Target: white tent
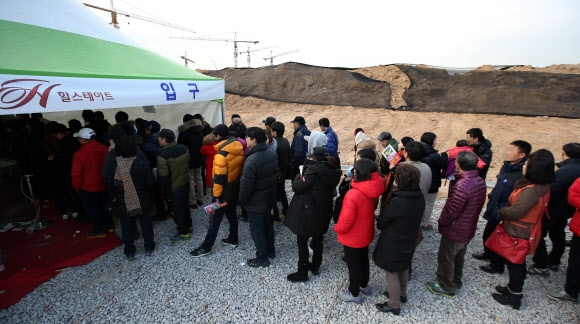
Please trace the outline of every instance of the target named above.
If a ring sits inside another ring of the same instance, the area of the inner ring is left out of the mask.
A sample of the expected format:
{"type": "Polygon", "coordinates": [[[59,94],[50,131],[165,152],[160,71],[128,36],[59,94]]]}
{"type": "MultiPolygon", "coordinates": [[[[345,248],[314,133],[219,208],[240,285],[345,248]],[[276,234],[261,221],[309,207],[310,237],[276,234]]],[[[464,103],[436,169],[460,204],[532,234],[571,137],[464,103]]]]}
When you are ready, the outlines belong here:
{"type": "Polygon", "coordinates": [[[102,110],[106,118],[114,123],[114,114],[120,110],[127,112],[131,119],[140,118],[159,121],[162,127],[176,129],[185,113],[201,113],[212,126],[223,122],[224,80],[201,74],[139,46],[98,17],[78,0],[3,0],[0,12],[0,115],[40,112],[48,119],[64,122],[72,118],[81,119],[82,109],[102,110]],[[144,106],[155,106],[154,112],[145,112],[144,106]]]}

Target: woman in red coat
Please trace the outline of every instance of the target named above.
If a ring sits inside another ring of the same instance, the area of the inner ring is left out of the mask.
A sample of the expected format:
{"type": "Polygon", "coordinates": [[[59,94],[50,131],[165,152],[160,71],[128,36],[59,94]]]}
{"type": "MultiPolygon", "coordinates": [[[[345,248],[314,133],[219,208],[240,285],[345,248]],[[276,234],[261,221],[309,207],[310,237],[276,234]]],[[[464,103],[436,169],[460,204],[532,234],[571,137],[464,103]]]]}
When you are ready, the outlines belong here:
{"type": "Polygon", "coordinates": [[[211,183],[213,175],[213,161],[214,157],[217,152],[215,148],[216,142],[215,134],[211,133],[204,137],[203,141],[203,145],[200,151],[201,155],[205,158],[205,185],[207,189],[212,187],[211,183]]]}
{"type": "Polygon", "coordinates": [[[338,236],[338,240],[344,247],[344,251],[349,272],[349,289],[338,293],[338,297],[344,301],[360,304],[363,300],[360,293],[369,296],[372,292],[368,286],[369,276],[369,267],[368,246],[373,241],[375,220],[374,211],[377,206],[379,196],[384,192],[384,183],[378,172],[377,166],[373,161],[366,159],[359,159],[354,166],[354,179],[351,184],[352,189],[348,191],[344,199],[339,219],[334,229],[338,236]]]}
{"type": "Polygon", "coordinates": [[[580,179],[578,177],[569,189],[568,196],[568,204],[576,209],[573,217],[568,226],[573,235],[569,253],[568,264],[566,275],[566,280],[564,290],[558,293],[551,293],[547,295],[552,299],[570,302],[578,304],[578,298],[580,291],[580,179]]]}

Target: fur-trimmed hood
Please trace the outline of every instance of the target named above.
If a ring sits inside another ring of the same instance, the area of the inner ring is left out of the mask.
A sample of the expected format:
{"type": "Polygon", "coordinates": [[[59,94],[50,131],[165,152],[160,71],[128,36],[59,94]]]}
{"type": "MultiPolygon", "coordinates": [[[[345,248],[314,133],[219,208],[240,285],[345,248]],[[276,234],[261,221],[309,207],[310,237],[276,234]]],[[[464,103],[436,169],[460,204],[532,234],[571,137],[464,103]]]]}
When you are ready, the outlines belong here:
{"type": "Polygon", "coordinates": [[[202,122],[198,119],[192,119],[184,123],[178,127],[178,130],[180,133],[185,131],[190,128],[195,126],[199,126],[201,132],[202,122]]]}

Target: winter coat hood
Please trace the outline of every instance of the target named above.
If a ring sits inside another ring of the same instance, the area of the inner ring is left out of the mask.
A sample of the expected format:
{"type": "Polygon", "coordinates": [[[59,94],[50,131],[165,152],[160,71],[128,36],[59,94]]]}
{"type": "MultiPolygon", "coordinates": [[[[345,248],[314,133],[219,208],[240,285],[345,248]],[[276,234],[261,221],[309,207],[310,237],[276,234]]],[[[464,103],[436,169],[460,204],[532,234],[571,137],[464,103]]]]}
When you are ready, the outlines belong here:
{"type": "Polygon", "coordinates": [[[384,191],[384,184],[382,178],[377,172],[372,172],[370,180],[362,181],[358,182],[354,181],[351,182],[351,188],[359,190],[369,198],[373,199],[377,199],[384,191]]]}
{"type": "Polygon", "coordinates": [[[326,162],[316,162],[313,164],[309,164],[304,171],[304,175],[306,176],[313,173],[317,174],[321,176],[321,180],[326,184],[330,186],[336,186],[340,181],[342,174],[342,170],[338,169],[331,169],[329,164],[326,162]]]}
{"type": "Polygon", "coordinates": [[[371,139],[364,133],[362,132],[359,132],[355,137],[355,145],[357,145],[363,141],[367,141],[371,139]]]}
{"type": "Polygon", "coordinates": [[[197,126],[198,126],[199,131],[197,132],[201,133],[202,127],[202,122],[198,119],[192,119],[184,123],[178,127],[178,130],[180,133],[185,131],[192,127],[197,126]]]}
{"type": "Polygon", "coordinates": [[[328,141],[328,137],[323,133],[315,130],[316,131],[312,131],[310,135],[305,137],[305,138],[308,142],[308,152],[307,156],[310,157],[313,152],[314,147],[326,147],[328,141]]]}

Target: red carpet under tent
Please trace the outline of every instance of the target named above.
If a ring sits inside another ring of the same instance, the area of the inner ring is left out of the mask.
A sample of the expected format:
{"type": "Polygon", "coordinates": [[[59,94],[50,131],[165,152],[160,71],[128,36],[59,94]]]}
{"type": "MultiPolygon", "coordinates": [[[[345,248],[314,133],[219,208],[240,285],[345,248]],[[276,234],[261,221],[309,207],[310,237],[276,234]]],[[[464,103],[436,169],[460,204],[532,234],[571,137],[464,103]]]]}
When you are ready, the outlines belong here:
{"type": "MultiPolygon", "coordinates": [[[[64,268],[83,265],[88,263],[121,244],[120,239],[113,233],[109,233],[106,238],[98,239],[87,239],[86,234],[92,230],[91,222],[79,223],[71,218],[65,221],[54,207],[41,208],[41,219],[54,221],[51,225],[43,229],[35,231],[29,235],[26,230],[29,225],[20,225],[16,222],[14,228],[21,228],[20,232],[12,230],[0,233],[0,246],[2,250],[2,257],[6,270],[0,272],[0,309],[4,309],[16,303],[42,283],[54,277],[64,268]]],[[[24,221],[29,221],[33,218],[29,218],[24,221]]]]}

